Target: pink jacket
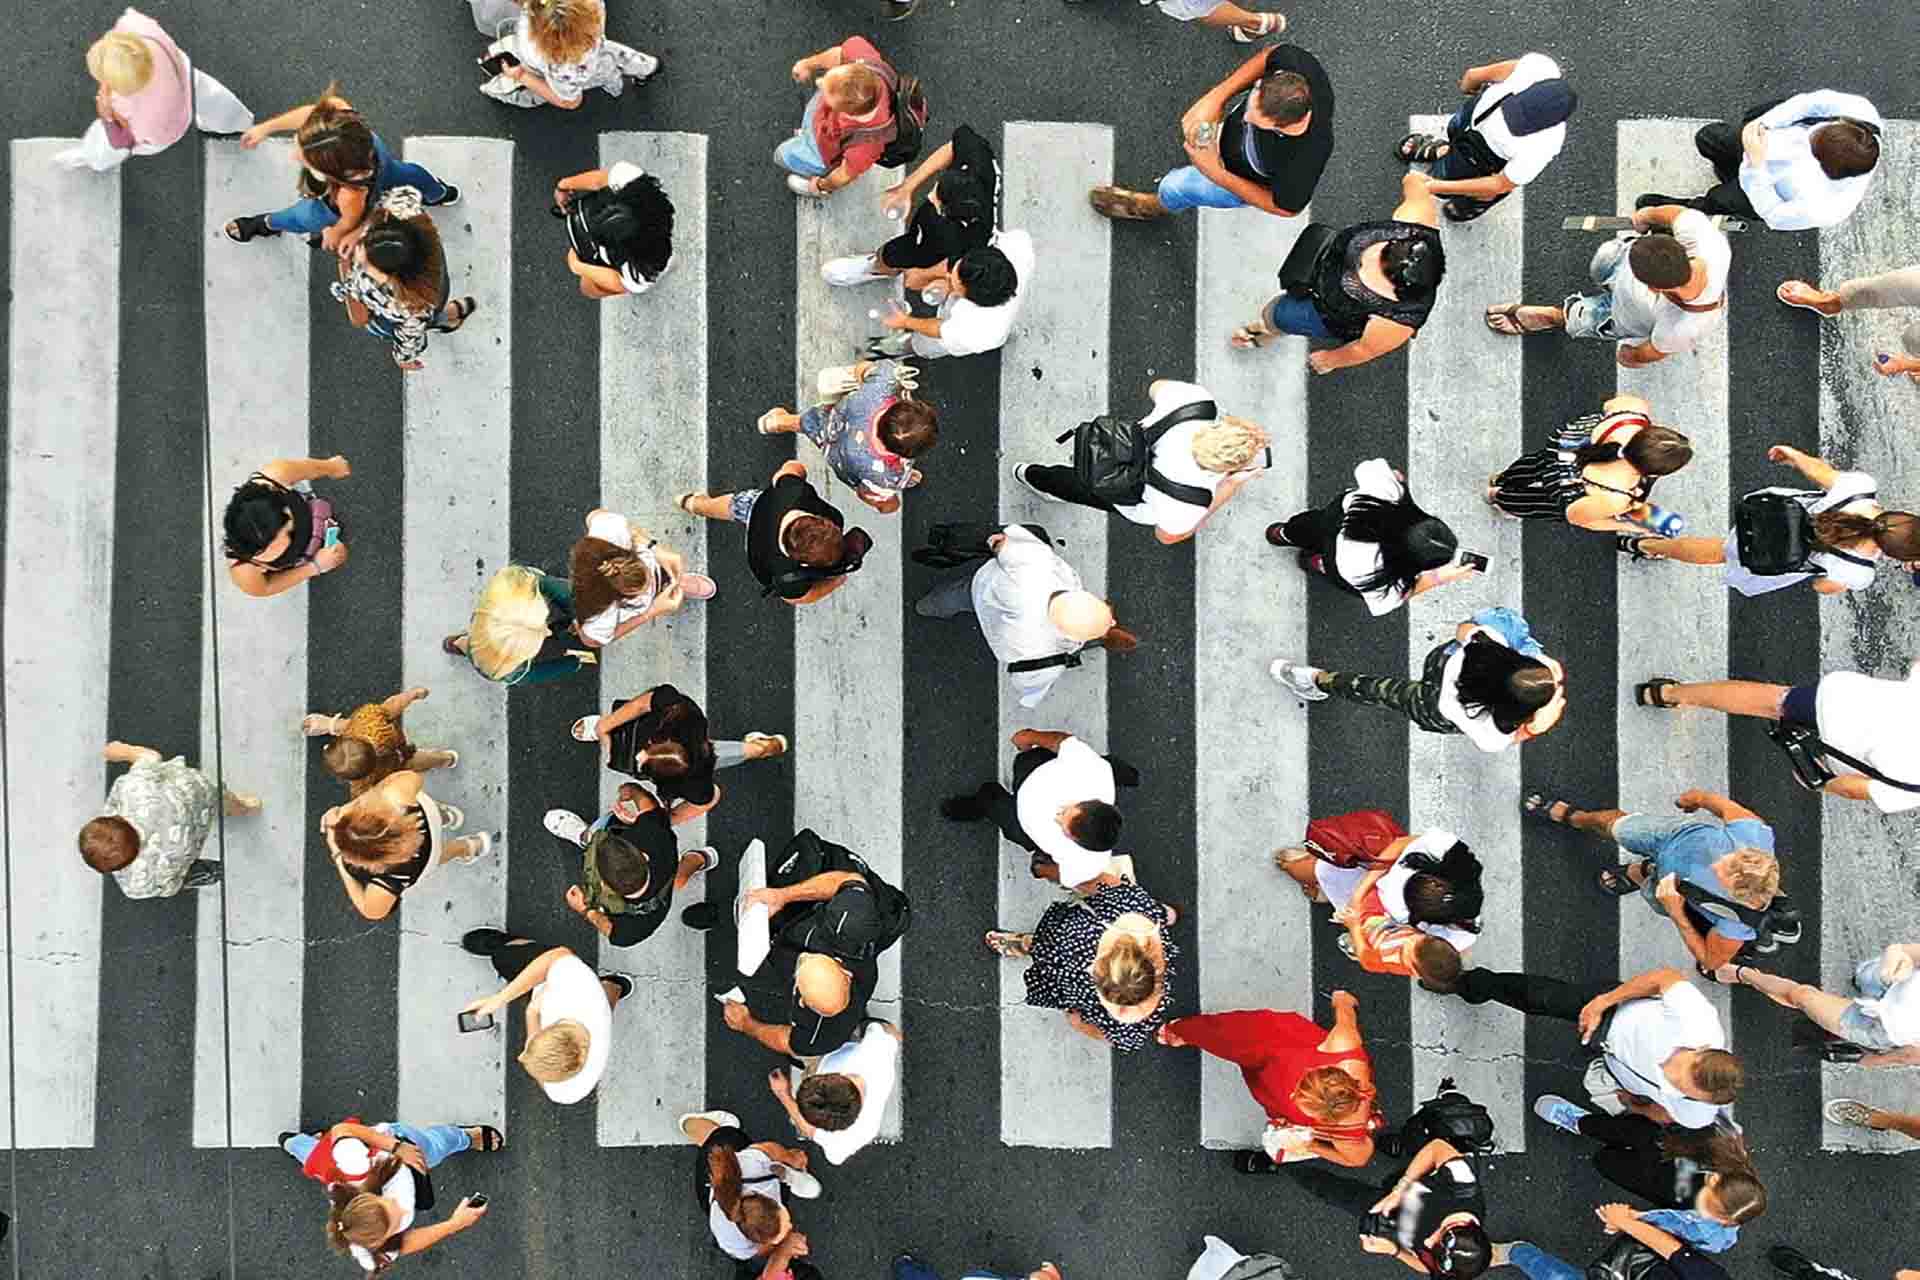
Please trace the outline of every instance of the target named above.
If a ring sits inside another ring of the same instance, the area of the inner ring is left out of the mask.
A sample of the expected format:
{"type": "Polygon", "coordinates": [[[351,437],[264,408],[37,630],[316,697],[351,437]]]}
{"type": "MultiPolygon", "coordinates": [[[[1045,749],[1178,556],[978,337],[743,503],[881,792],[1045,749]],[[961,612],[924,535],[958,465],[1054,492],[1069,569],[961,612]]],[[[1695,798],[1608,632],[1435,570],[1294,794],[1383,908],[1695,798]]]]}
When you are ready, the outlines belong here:
{"type": "Polygon", "coordinates": [[[134,95],[111,94],[112,106],[125,118],[137,143],[164,147],[180,139],[191,125],[192,107],[188,59],[155,20],[129,7],[116,23],[113,30],[140,37],[147,42],[153,55],[154,72],[146,87],[134,95]]]}

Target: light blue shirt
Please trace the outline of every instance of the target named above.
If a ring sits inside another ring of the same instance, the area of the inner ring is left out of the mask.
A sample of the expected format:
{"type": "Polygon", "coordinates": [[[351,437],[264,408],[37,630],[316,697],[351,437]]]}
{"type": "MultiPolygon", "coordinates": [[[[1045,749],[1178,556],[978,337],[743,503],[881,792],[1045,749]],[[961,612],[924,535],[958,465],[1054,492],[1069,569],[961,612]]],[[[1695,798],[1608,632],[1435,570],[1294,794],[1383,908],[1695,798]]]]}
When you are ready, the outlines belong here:
{"type": "Polygon", "coordinates": [[[1874,105],[1862,96],[1829,90],[1817,90],[1793,96],[1757,118],[1766,131],[1760,164],[1743,158],[1739,175],[1740,184],[1757,213],[1774,230],[1790,231],[1832,227],[1852,214],[1865,195],[1872,172],[1841,179],[1829,178],[1811,151],[1811,134],[1820,125],[1844,117],[1882,128],[1883,120],[1874,105]]]}
{"type": "Polygon", "coordinates": [[[1739,1236],[1738,1226],[1721,1223],[1693,1210],[1660,1209],[1642,1213],[1639,1220],[1667,1232],[1699,1250],[1710,1253],[1722,1253],[1733,1247],[1739,1236]]]}
{"type": "MultiPolygon", "coordinates": [[[[1741,819],[1729,823],[1704,812],[1667,819],[1644,819],[1633,815],[1616,823],[1613,835],[1622,848],[1653,860],[1642,892],[1656,911],[1664,912],[1655,895],[1659,882],[1670,874],[1726,899],[1730,895],[1713,870],[1713,863],[1742,847],[1769,854],[1775,851],[1775,835],[1769,824],[1757,819],[1741,819]]],[[[1736,916],[1713,916],[1712,931],[1732,940],[1744,942],[1755,938],[1755,931],[1736,916]]]]}

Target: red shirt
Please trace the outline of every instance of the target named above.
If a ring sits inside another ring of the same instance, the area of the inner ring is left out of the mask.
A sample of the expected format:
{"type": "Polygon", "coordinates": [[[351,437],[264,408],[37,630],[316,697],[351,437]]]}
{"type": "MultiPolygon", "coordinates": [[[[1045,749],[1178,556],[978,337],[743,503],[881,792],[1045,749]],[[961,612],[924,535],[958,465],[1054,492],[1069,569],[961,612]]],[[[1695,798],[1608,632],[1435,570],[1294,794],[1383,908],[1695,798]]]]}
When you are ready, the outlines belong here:
{"type": "MultiPolygon", "coordinates": [[[[893,119],[890,95],[883,91],[876,113],[871,119],[860,120],[835,111],[823,101],[814,116],[815,142],[821,157],[830,170],[844,163],[850,176],[856,177],[870,168],[878,161],[887,144],[880,140],[858,142],[851,147],[844,144],[845,136],[857,130],[883,127],[893,119]]],[[[891,69],[874,46],[866,38],[857,36],[846,40],[840,48],[843,64],[862,62],[874,67],[891,69]]]]}
{"type": "Polygon", "coordinates": [[[1355,1062],[1372,1066],[1365,1048],[1327,1053],[1318,1048],[1329,1032],[1298,1013],[1267,1010],[1249,1010],[1190,1016],[1168,1024],[1168,1031],[1186,1042],[1240,1066],[1248,1089],[1273,1122],[1313,1127],[1319,1136],[1335,1139],[1362,1137],[1373,1128],[1370,1122],[1352,1126],[1329,1126],[1302,1113],[1293,1095],[1304,1074],[1317,1068],[1355,1062]]]}

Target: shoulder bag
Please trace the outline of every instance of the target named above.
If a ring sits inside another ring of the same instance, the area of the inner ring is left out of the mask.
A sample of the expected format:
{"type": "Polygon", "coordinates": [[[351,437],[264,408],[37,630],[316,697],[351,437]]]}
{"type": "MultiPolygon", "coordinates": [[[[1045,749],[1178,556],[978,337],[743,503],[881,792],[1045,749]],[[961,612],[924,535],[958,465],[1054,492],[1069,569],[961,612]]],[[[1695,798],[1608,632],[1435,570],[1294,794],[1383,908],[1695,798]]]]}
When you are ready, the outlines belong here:
{"type": "Polygon", "coordinates": [[[1619,1233],[1609,1244],[1605,1250],[1588,1264],[1586,1271],[1587,1280],[1648,1280],[1663,1264],[1665,1259],[1629,1234],[1619,1233]]]}

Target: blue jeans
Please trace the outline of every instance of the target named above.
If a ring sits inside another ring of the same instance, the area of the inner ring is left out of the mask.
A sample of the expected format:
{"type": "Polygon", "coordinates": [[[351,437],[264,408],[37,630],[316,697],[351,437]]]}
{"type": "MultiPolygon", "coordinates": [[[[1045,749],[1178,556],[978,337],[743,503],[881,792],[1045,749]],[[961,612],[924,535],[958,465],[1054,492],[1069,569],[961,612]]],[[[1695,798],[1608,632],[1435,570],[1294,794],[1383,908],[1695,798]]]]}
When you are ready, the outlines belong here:
{"type": "MultiPolygon", "coordinates": [[[[447,186],[423,166],[396,159],[378,135],[374,134],[375,170],[368,198],[370,208],[386,191],[399,186],[413,186],[420,190],[424,204],[438,204],[447,195],[447,186]]],[[[268,226],[276,231],[315,235],[336,223],[341,215],[319,198],[306,198],[285,209],[267,215],[268,226]]]]}
{"type": "Polygon", "coordinates": [[[1269,327],[1287,334],[1322,340],[1334,340],[1336,336],[1328,327],[1313,299],[1282,293],[1274,298],[1264,310],[1262,318],[1269,327]]]}
{"type": "Polygon", "coordinates": [[[1172,170],[1163,177],[1157,187],[1157,197],[1168,212],[1180,212],[1199,207],[1231,209],[1246,207],[1246,202],[1230,191],[1211,180],[1197,168],[1189,165],[1172,170]]]}
{"type": "MultiPolygon", "coordinates": [[[[915,1259],[909,1258],[895,1259],[892,1270],[892,1280],[940,1280],[939,1275],[929,1267],[915,1259]]],[[[1014,1280],[1014,1278],[984,1271],[970,1271],[961,1280],[1014,1280]]]]}
{"type": "Polygon", "coordinates": [[[822,103],[821,96],[817,91],[807,105],[800,130],[776,147],[775,162],[790,172],[805,177],[825,176],[831,170],[818,150],[814,129],[815,120],[822,103]]]}
{"type": "Polygon", "coordinates": [[[1511,1264],[1519,1269],[1532,1280],[1584,1280],[1585,1273],[1584,1268],[1577,1267],[1554,1255],[1545,1252],[1530,1243],[1521,1242],[1514,1245],[1510,1256],[1511,1264]]]}
{"type": "MultiPolygon", "coordinates": [[[[462,1128],[450,1125],[416,1126],[394,1122],[390,1126],[395,1137],[404,1138],[420,1148],[430,1170],[450,1156],[469,1150],[472,1144],[471,1136],[462,1128]]],[[[318,1144],[318,1138],[309,1134],[296,1134],[288,1139],[282,1149],[302,1164],[318,1144]]]]}

